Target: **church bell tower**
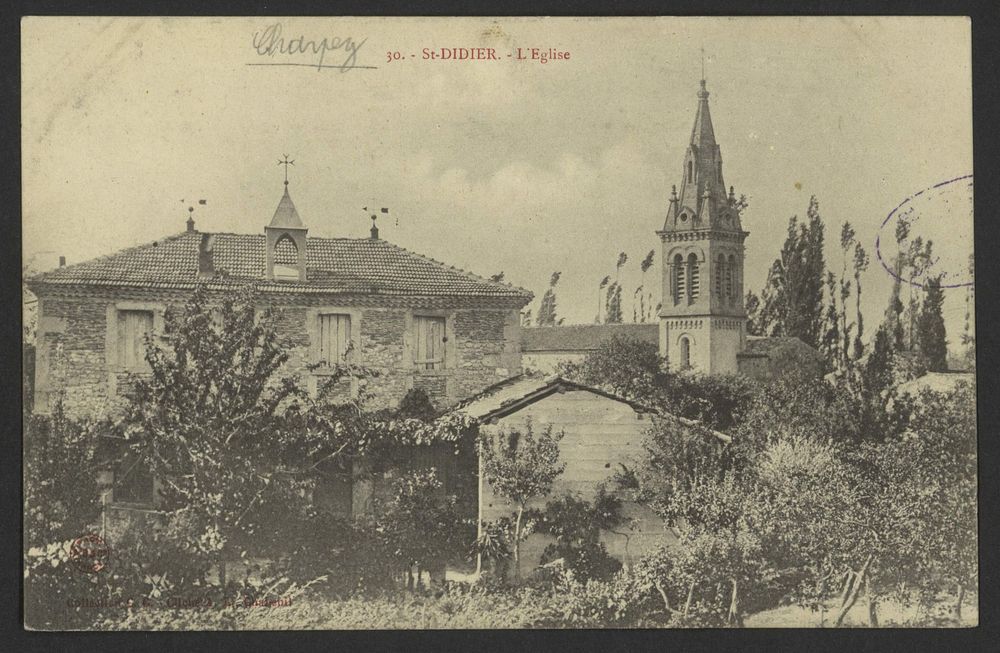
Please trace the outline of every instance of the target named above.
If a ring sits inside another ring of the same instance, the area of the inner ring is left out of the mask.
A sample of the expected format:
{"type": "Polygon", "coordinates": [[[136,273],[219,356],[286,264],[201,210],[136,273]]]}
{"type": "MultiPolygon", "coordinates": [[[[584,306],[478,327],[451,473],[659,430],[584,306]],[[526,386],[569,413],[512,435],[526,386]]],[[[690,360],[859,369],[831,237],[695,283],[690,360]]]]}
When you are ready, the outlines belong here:
{"type": "Polygon", "coordinates": [[[671,192],[666,219],[662,229],[656,232],[662,242],[663,295],[660,313],[660,354],[666,357],[672,370],[692,368],[708,374],[733,374],[737,372],[737,354],[746,347],[746,315],[743,302],[744,241],[748,234],[742,228],[733,188],[726,192],[720,146],[716,142],[710,114],[706,82],[702,78],[698,95],[698,106],[690,141],[685,153],[679,194],[675,185],[671,192]]]}

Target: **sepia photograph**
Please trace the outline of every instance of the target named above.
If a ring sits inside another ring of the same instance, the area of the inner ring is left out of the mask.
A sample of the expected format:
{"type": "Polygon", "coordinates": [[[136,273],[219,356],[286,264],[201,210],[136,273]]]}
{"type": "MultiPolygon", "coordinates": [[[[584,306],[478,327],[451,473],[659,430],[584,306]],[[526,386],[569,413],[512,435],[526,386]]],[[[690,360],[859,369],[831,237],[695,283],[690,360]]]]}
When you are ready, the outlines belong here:
{"type": "Polygon", "coordinates": [[[971,20],[963,16],[771,17],[159,17],[29,16],[21,18],[23,628],[33,631],[207,631],[480,629],[973,628],[980,625],[971,20]]]}

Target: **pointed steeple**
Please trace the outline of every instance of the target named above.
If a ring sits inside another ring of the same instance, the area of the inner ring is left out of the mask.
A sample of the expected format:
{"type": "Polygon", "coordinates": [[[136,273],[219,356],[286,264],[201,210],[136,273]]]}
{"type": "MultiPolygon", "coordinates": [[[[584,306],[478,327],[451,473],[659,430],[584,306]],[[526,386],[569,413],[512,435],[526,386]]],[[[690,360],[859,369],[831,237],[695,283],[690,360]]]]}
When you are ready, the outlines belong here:
{"type": "Polygon", "coordinates": [[[283,195],[280,200],[272,219],[268,226],[272,228],[299,229],[305,229],[288,191],[288,182],[286,181],[283,195]]]}
{"type": "Polygon", "coordinates": [[[702,79],[700,82],[700,89],[697,94],[699,99],[698,107],[692,132],[690,144],[701,149],[714,148],[716,144],[713,126],[712,124],[708,101],[709,93],[706,88],[706,80],[702,79]]]}
{"type": "Polygon", "coordinates": [[[266,267],[267,279],[277,281],[305,282],[307,277],[306,261],[307,237],[307,228],[301,220],[288,191],[287,167],[293,163],[286,155],[279,165],[285,165],[284,191],[270,223],[265,227],[266,267]]]}
{"type": "Polygon", "coordinates": [[[706,88],[706,82],[702,78],[698,94],[698,104],[690,141],[685,154],[678,202],[671,202],[664,229],[694,229],[718,228],[723,206],[727,206],[726,186],[723,179],[721,150],[716,141],[708,102],[709,94],[706,88]]]}

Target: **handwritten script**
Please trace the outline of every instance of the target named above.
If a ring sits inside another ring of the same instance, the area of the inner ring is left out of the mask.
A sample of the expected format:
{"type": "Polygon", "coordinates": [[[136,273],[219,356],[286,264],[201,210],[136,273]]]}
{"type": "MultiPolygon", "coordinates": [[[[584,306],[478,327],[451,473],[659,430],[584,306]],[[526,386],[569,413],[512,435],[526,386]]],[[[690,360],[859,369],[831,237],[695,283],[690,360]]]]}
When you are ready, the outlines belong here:
{"type": "Polygon", "coordinates": [[[318,71],[327,68],[336,68],[343,72],[356,68],[373,69],[377,66],[362,66],[357,63],[358,53],[368,38],[357,40],[351,37],[336,37],[317,39],[308,39],[302,35],[287,39],[282,36],[282,27],[280,23],[275,23],[253,34],[253,46],[258,56],[274,58],[279,55],[293,59],[299,55],[314,54],[316,59],[311,62],[288,60],[263,63],[251,63],[246,65],[295,66],[315,67],[318,71]],[[324,65],[326,54],[335,51],[343,51],[344,60],[338,65],[324,65]]]}

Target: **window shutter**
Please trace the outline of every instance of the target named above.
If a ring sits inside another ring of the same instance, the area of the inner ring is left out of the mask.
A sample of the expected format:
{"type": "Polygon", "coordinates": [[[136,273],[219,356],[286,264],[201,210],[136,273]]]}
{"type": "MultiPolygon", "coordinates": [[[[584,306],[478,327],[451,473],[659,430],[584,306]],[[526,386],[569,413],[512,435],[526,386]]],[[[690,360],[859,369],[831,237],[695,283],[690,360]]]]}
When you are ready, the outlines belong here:
{"type": "Polygon", "coordinates": [[[351,317],[347,314],[320,314],[319,319],[319,362],[331,365],[345,362],[351,341],[351,317]]]}
{"type": "Polygon", "coordinates": [[[153,324],[153,315],[152,311],[128,310],[118,312],[118,328],[117,351],[119,364],[123,369],[133,371],[141,371],[145,369],[145,334],[152,332],[153,324]]]}
{"type": "Polygon", "coordinates": [[[414,318],[415,339],[414,356],[414,362],[418,369],[425,369],[429,370],[440,369],[444,368],[445,350],[445,317],[425,317],[419,316],[414,318]]]}

